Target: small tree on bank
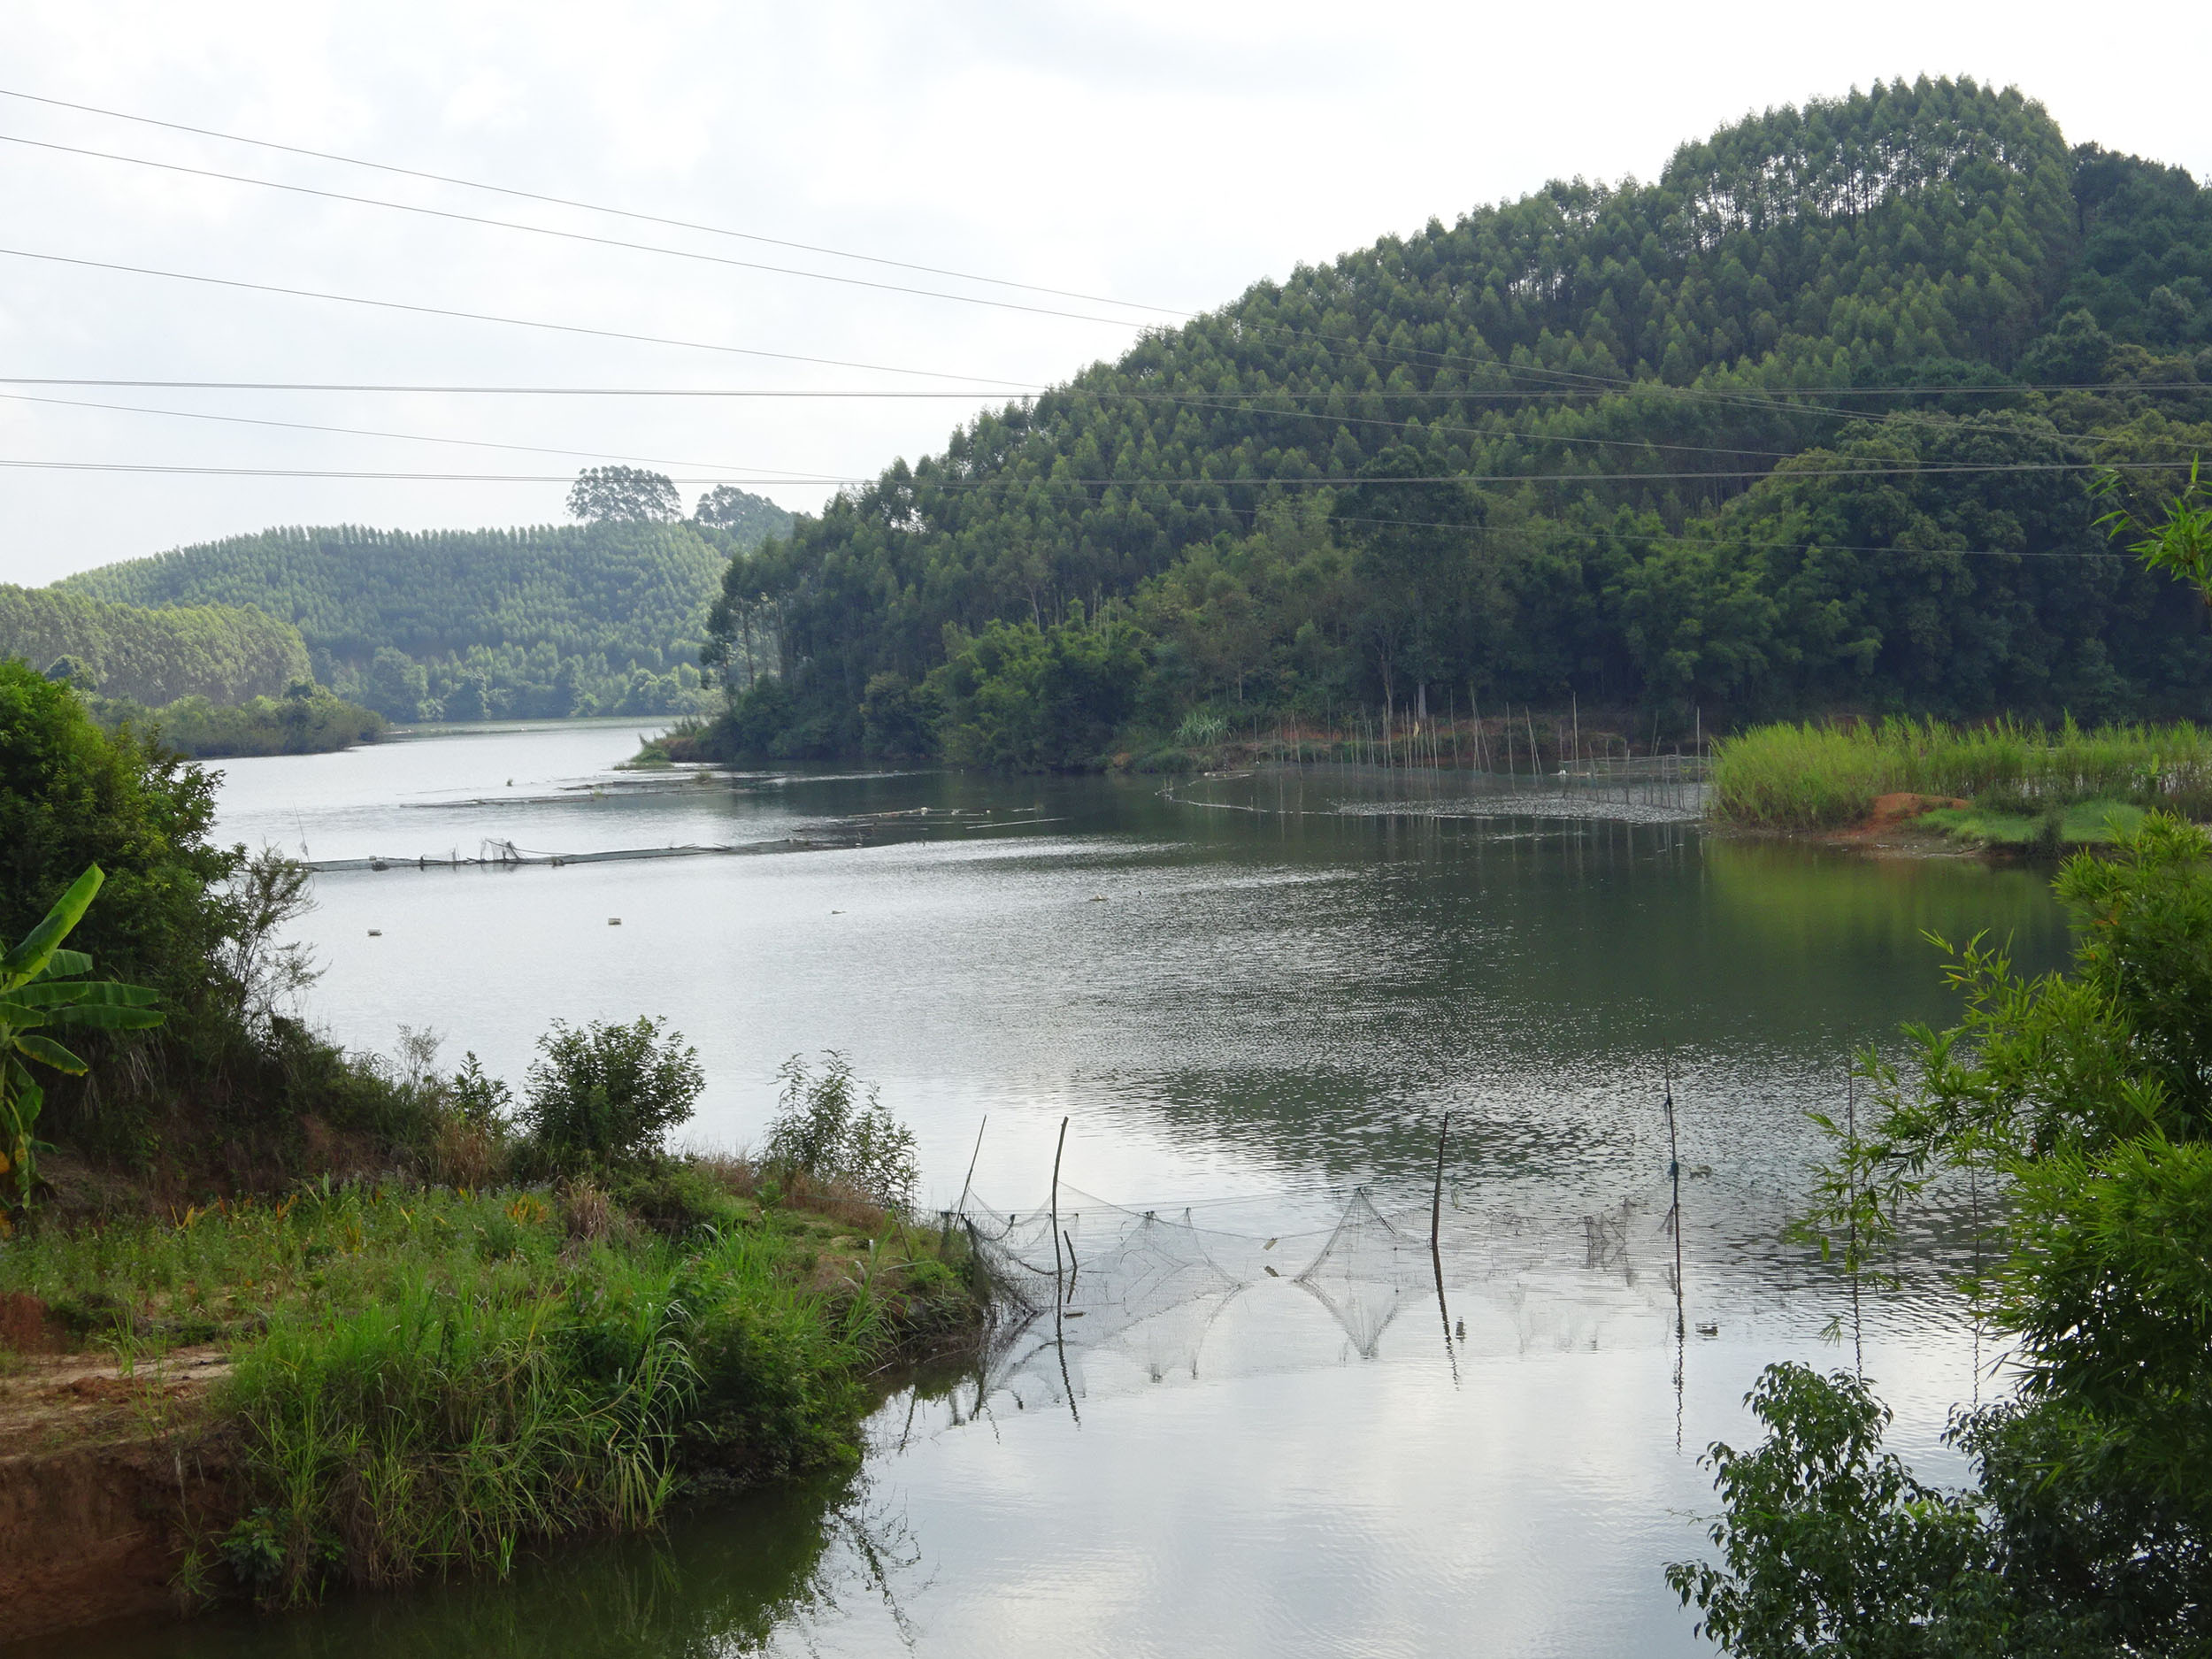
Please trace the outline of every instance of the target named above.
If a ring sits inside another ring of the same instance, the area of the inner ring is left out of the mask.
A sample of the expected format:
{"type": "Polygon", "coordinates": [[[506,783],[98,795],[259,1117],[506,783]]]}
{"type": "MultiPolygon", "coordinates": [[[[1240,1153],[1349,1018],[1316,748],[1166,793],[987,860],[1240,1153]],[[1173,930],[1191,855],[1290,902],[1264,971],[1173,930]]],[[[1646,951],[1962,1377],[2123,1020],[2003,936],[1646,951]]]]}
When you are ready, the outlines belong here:
{"type": "Polygon", "coordinates": [[[680,1033],[663,1036],[665,1019],[644,1017],[629,1025],[595,1021],[580,1028],[557,1020],[538,1043],[540,1056],[527,1071],[522,1116],[524,1128],[541,1152],[556,1166],[633,1164],[650,1160],[664,1151],[667,1132],[691,1117],[705,1079],[695,1048],[684,1045],[680,1033]]]}
{"type": "Polygon", "coordinates": [[[843,1182],[886,1208],[902,1211],[910,1206],[919,1180],[914,1135],[879,1103],[877,1088],[858,1080],[846,1055],[827,1050],[818,1071],[810,1070],[802,1056],[794,1054],[778,1071],[782,1083],[778,1115],[771,1127],[764,1161],[772,1168],[797,1171],[815,1179],[843,1182]]]}

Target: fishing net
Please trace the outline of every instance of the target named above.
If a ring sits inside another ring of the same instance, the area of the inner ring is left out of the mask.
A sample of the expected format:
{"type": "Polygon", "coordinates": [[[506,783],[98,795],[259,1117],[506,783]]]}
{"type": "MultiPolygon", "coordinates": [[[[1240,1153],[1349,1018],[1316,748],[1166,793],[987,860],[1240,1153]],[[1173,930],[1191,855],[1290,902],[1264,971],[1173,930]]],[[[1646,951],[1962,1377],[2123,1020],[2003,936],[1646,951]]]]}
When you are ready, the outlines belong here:
{"type": "Polygon", "coordinates": [[[960,1220],[997,1291],[1000,1314],[982,1365],[977,1404],[996,1397],[1018,1408],[1069,1404],[1122,1387],[1379,1359],[1410,1324],[1451,1352],[1525,1353],[1673,1331],[1673,1242],[1663,1187],[1601,1203],[1515,1205],[1491,1193],[1448,1192],[1440,1206],[1433,1248],[1430,1196],[1396,1205],[1364,1187],[1327,1194],[1304,1194],[1283,1210],[1280,1232],[1253,1227],[1265,1207],[1254,1202],[1147,1208],[1121,1207],[1063,1184],[1057,1204],[1006,1212],[972,1198],[960,1220]]]}

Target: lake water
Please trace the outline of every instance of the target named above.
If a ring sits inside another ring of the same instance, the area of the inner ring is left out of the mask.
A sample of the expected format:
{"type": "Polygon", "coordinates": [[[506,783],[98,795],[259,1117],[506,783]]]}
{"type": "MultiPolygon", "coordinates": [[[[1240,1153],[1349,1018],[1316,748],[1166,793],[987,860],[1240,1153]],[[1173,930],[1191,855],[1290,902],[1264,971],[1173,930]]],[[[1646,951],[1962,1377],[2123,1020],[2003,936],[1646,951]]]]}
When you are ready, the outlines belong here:
{"type": "Polygon", "coordinates": [[[2061,959],[2065,926],[2039,875],[1957,860],[1893,861],[1701,833],[1654,786],[1592,788],[1333,770],[1210,780],[987,780],[948,774],[618,774],[633,726],[576,725],[427,736],[334,756],[224,763],[223,834],[324,861],[377,857],[394,867],[320,875],[304,933],[324,969],[307,1010],[349,1045],[388,1050],[405,1025],[518,1080],[549,1021],[664,1014],[699,1049],[710,1079],[692,1137],[721,1145],[757,1139],[773,1108],[778,1064],[836,1048],[918,1133],[929,1210],[954,1206],[966,1177],[994,1215],[1042,1206],[1062,1119],[1071,1248],[1136,1209],[1271,1265],[1238,1293],[1175,1304],[1110,1340],[1006,1347],[976,1371],[897,1394],[875,1417],[861,1476],[681,1516],[663,1537],[566,1548],[499,1583],[344,1601],[297,1618],[220,1618],[57,1648],[74,1655],[721,1654],[1680,1655],[1705,1650],[1660,1578],[1664,1562],[1698,1552],[1712,1494],[1698,1451],[1752,1432],[1740,1397],[1771,1359],[1863,1364],[1899,1413],[1895,1443],[1938,1474],[1945,1412],[1978,1388],[1975,1341],[1932,1267],[1948,1248],[1940,1225],[1924,1240],[1906,1290],[1852,1313],[1832,1274],[1776,1240],[1817,1149],[1803,1112],[1842,1106],[1846,1054],[1953,1011],[1924,933],[2005,935],[2031,966],[2061,959]],[[1451,1113],[1437,1283],[1296,1282],[1357,1192],[1425,1240],[1440,1117],[1451,1113]],[[497,842],[542,854],[779,842],[790,851],[519,868],[417,867],[497,842]],[[1662,1064],[1671,1073],[1686,1171],[1682,1327],[1671,1286],[1662,1064]]]}

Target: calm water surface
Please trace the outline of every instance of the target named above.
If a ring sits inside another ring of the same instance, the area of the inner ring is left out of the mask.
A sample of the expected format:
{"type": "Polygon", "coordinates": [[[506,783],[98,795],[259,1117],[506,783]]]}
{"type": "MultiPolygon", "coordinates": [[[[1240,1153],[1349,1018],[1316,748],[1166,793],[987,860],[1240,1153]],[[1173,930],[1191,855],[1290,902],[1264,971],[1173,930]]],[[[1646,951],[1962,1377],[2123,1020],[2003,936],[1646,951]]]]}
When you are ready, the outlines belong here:
{"type": "MultiPolygon", "coordinates": [[[[2064,923],[2038,876],[1957,861],[1890,862],[1708,836],[1636,799],[1610,818],[1492,780],[1290,772],[1186,783],[887,775],[640,776],[611,770],[636,741],[627,725],[431,736],[337,756],[226,763],[223,833],[319,859],[471,856],[490,840],[542,852],[856,840],[827,849],[503,870],[396,868],[320,876],[304,932],[325,970],[308,1011],[352,1047],[388,1049],[406,1025],[517,1079],[547,1022],[664,1013],[699,1048],[710,1079],[694,1135],[725,1145],[758,1137],[788,1054],[841,1048],[920,1136],[929,1208],[954,1203],[987,1113],[974,1189],[1002,1212],[1041,1204],[1064,1116],[1069,1208],[1132,1203],[1250,1239],[1328,1226],[1359,1187],[1382,1209],[1426,1201],[1440,1114],[1452,1113],[1443,1285],[1371,1300],[1356,1319],[1282,1280],[1153,1326],[1143,1342],[1075,1348],[1067,1384],[1010,1365],[899,1393],[879,1413],[860,1476],[680,1517],[663,1538],[565,1549],[497,1584],[348,1601],[299,1618],[217,1621],[65,1646],[70,1655],[706,1654],[1680,1654],[1701,1651],[1659,1569],[1697,1548],[1711,1492],[1696,1452],[1750,1432],[1740,1398],[1770,1359],[1850,1360],[1823,1334],[1847,1304],[1829,1276],[1773,1235],[1805,1186],[1807,1107],[1840,1104],[1845,1054],[1950,1010],[1923,933],[2008,935],[2032,966],[2060,958],[2064,923]],[[1678,1341],[1665,1231],[1663,1052],[1682,1115],[1687,1335],[1678,1341]]],[[[1974,1342],[1931,1271],[1867,1311],[1856,1346],[1899,1416],[1899,1444],[1939,1473],[1944,1413],[1977,1387],[1974,1342]]]]}

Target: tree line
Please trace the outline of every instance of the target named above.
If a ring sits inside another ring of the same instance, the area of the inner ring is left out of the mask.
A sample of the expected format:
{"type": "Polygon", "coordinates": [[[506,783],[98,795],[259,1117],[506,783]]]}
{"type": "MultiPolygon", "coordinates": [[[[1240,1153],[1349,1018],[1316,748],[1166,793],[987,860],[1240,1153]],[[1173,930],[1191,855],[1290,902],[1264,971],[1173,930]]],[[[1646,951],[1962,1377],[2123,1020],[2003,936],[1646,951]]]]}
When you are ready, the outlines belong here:
{"type": "Polygon", "coordinates": [[[248,605],[216,603],[151,606],[106,603],[77,592],[0,586],[0,658],[13,657],[88,690],[155,706],[193,696],[218,703],[237,703],[259,696],[278,695],[311,675],[308,650],[297,628],[248,605]]]}
{"type": "Polygon", "coordinates": [[[255,606],[297,627],[315,680],[340,696],[397,720],[680,712],[700,703],[706,614],[730,557],[789,523],[775,503],[726,486],[703,497],[692,520],[672,520],[651,486],[668,483],[649,473],[641,497],[628,468],[588,470],[572,507],[588,520],[573,526],[418,533],[349,526],[278,528],[83,572],[56,585],[61,594],[165,608],[213,603],[255,606]]]}

